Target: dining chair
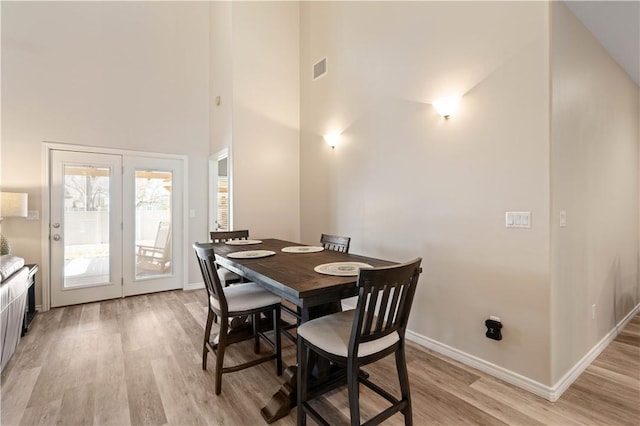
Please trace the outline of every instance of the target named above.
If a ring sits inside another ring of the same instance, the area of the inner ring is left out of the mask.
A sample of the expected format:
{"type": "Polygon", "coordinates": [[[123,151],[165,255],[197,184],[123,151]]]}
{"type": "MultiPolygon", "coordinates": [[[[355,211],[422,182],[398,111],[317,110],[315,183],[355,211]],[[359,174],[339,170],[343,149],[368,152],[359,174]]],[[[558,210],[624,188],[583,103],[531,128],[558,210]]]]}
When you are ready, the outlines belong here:
{"type": "Polygon", "coordinates": [[[351,237],[338,236],[326,234],[321,234],[320,244],[326,249],[345,253],[349,252],[350,241],[351,237]]]}
{"type": "Polygon", "coordinates": [[[282,367],[280,325],[281,314],[280,303],[280,297],[251,282],[243,283],[223,288],[216,269],[213,244],[207,243],[202,244],[197,242],[193,244],[208,295],[208,312],[203,345],[202,369],[206,371],[208,353],[212,352],[216,355],[215,388],[216,396],[221,393],[222,374],[234,372],[276,359],[276,372],[279,377],[282,373],[282,367]],[[229,345],[254,338],[254,350],[255,354],[260,354],[260,337],[265,340],[274,348],[273,353],[233,366],[224,367],[224,355],[229,345]],[[230,329],[229,321],[239,317],[251,317],[251,324],[246,324],[236,329],[230,329]],[[210,338],[214,315],[219,317],[219,333],[212,341],[210,338]],[[267,318],[272,317],[273,325],[268,327],[261,319],[263,312],[267,318]],[[266,336],[265,332],[273,330],[273,341],[266,336]]]}
{"type": "MultiPolygon", "coordinates": [[[[210,231],[210,238],[213,243],[219,243],[231,240],[246,240],[249,236],[249,230],[238,230],[236,231],[210,231]]],[[[240,282],[242,281],[242,277],[235,273],[219,266],[218,267],[218,273],[221,281],[224,287],[230,284],[240,282]]]]}
{"type": "Polygon", "coordinates": [[[344,385],[345,380],[332,382],[326,389],[309,391],[310,371],[308,361],[312,352],[346,368],[346,376],[351,425],[360,425],[359,396],[359,383],[363,384],[390,402],[391,406],[367,421],[367,425],[378,424],[399,411],[404,415],[405,425],[412,425],[412,413],[410,392],[405,353],[405,331],[421,269],[421,257],[409,262],[392,266],[360,269],[357,281],[358,291],[358,301],[355,309],[324,316],[301,324],[298,328],[298,342],[297,399],[298,403],[297,422],[298,426],[306,425],[306,416],[310,415],[318,424],[328,424],[308,402],[322,393],[344,385]],[[360,372],[361,367],[381,359],[394,353],[401,394],[399,399],[386,390],[370,381],[367,375],[360,372]]]}
{"type": "MultiPolygon", "coordinates": [[[[337,236],[326,234],[321,234],[320,243],[324,249],[345,253],[349,253],[350,237],[337,236]]],[[[300,308],[288,305],[285,301],[282,306],[283,310],[295,318],[295,323],[291,323],[282,327],[283,334],[291,341],[296,342],[296,338],[290,331],[300,325],[301,321],[301,315],[300,308]]]]}

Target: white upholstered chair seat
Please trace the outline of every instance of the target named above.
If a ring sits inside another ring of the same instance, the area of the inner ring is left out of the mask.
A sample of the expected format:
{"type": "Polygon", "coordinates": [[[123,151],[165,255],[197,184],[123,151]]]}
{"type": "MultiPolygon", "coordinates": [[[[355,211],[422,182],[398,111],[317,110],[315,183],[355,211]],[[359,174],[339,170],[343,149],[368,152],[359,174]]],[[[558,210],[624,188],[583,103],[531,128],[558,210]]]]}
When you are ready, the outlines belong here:
{"type": "MultiPolygon", "coordinates": [[[[297,333],[313,345],[329,353],[344,357],[348,357],[348,349],[354,318],[355,310],[350,310],[321,317],[302,324],[298,327],[297,333]]],[[[363,357],[376,353],[389,347],[399,341],[399,336],[397,332],[393,332],[383,337],[369,342],[361,343],[358,350],[358,357],[363,357]]]]}
{"type": "Polygon", "coordinates": [[[225,286],[231,281],[240,281],[241,277],[235,273],[227,269],[220,267],[217,271],[221,282],[223,286],[225,286]]]}
{"type": "MultiPolygon", "coordinates": [[[[255,283],[250,282],[223,288],[227,302],[229,312],[238,312],[260,308],[280,303],[280,297],[264,289],[255,283]]],[[[220,308],[218,300],[211,296],[210,300],[213,307],[217,309],[220,308]]]]}

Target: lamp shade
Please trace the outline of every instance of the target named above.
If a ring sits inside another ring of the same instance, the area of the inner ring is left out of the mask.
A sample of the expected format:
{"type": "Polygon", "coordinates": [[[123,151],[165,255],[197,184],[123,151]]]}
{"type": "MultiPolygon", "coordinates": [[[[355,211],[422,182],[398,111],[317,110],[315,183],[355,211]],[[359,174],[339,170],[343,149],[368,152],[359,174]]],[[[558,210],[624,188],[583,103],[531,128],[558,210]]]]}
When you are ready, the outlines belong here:
{"type": "Polygon", "coordinates": [[[460,101],[460,96],[449,96],[451,97],[444,98],[434,101],[432,105],[441,116],[447,119],[454,113],[460,101]]]}
{"type": "Polygon", "coordinates": [[[2,192],[0,195],[0,217],[28,217],[28,194],[24,193],[2,192]]]}
{"type": "Polygon", "coordinates": [[[333,134],[327,134],[323,136],[324,139],[327,144],[333,148],[339,143],[340,139],[340,135],[335,133],[333,134]]]}

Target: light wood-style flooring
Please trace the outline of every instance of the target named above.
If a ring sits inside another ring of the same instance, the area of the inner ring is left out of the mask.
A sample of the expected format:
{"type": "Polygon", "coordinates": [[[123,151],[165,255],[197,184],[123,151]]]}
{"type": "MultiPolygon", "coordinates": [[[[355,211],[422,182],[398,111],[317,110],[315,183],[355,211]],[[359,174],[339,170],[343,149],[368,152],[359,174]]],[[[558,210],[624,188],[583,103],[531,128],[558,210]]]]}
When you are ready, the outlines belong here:
{"type": "MultiPolygon", "coordinates": [[[[201,425],[265,425],[259,411],[278,388],[282,379],[275,376],[275,364],[269,363],[223,376],[222,395],[214,396],[213,358],[209,361],[210,371],[201,370],[201,349],[207,308],[205,290],[167,292],[56,309],[37,315],[28,334],[22,338],[16,353],[1,376],[1,425],[201,425]]],[[[636,317],[555,404],[409,342],[407,355],[413,403],[414,423],[418,425],[576,425],[640,425],[640,315],[636,317]]],[[[332,423],[348,424],[347,390],[339,390],[315,405],[332,423]]],[[[381,380],[391,389],[398,389],[391,357],[367,368],[373,379],[381,380]]],[[[370,417],[385,404],[361,386],[361,408],[364,420],[370,417]]],[[[251,342],[230,348],[225,364],[252,355],[251,342]]],[[[285,363],[295,363],[295,346],[283,338],[285,363]]],[[[295,425],[295,410],[274,425],[295,425]]],[[[387,424],[402,424],[402,415],[390,418],[387,424]]]]}

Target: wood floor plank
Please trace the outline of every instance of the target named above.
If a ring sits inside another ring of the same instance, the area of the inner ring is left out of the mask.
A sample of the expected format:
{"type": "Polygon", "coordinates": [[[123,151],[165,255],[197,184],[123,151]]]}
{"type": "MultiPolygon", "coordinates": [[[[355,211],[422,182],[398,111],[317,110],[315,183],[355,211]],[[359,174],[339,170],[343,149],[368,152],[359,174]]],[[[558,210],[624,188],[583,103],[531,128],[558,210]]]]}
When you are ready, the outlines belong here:
{"type": "Polygon", "coordinates": [[[2,389],[0,403],[0,425],[15,425],[19,424],[26,408],[41,370],[40,366],[29,369],[16,371],[5,380],[2,381],[2,389]]]}
{"type": "Polygon", "coordinates": [[[429,368],[423,368],[420,362],[415,362],[409,365],[410,379],[411,383],[428,381],[474,407],[487,413],[499,420],[508,424],[539,425],[543,423],[500,401],[495,399],[488,395],[474,390],[469,386],[464,385],[451,379],[450,375],[444,374],[441,371],[429,368]]]}
{"type": "Polygon", "coordinates": [[[125,352],[125,369],[127,393],[131,424],[138,425],[162,425],[168,422],[165,414],[164,409],[153,371],[151,367],[151,362],[146,349],[139,349],[138,351],[125,352]]]}
{"type": "Polygon", "coordinates": [[[525,415],[534,419],[538,422],[549,425],[571,425],[590,424],[587,419],[582,419],[576,418],[569,413],[560,412],[554,404],[532,395],[523,390],[515,388],[499,380],[487,377],[485,377],[470,385],[473,389],[507,405],[514,407],[525,415]]]}
{"type": "Polygon", "coordinates": [[[27,407],[33,407],[41,405],[46,405],[53,401],[61,400],[67,383],[67,376],[73,357],[73,347],[71,343],[73,338],[66,328],[62,327],[55,330],[56,335],[60,338],[53,339],[50,345],[47,356],[47,362],[43,365],[27,407]]]}
{"type": "MultiPolygon", "coordinates": [[[[260,411],[280,385],[283,379],[276,376],[273,362],[223,376],[222,395],[214,395],[214,354],[209,354],[209,371],[201,370],[201,353],[207,309],[206,292],[202,289],[188,292],[174,291],[61,308],[38,314],[2,375],[0,420],[1,424],[42,425],[66,424],[91,425],[264,425],[260,411]]],[[[556,403],[551,403],[451,359],[409,342],[406,347],[413,403],[414,425],[454,425],[463,424],[502,425],[640,425],[640,315],[632,319],[609,346],[575,382],[556,403]]],[[[326,394],[315,405],[334,424],[348,424],[349,414],[346,388],[326,394]]],[[[394,360],[390,358],[366,367],[373,381],[377,381],[393,393],[398,393],[394,360]]],[[[371,418],[388,403],[361,385],[361,412],[364,419],[371,418]]],[[[254,358],[251,341],[230,347],[225,358],[225,366],[254,358]]],[[[292,342],[283,338],[283,362],[287,365],[295,364],[296,348],[292,342]]],[[[277,422],[276,426],[296,425],[296,409],[277,422]]],[[[388,425],[404,424],[403,417],[397,413],[384,423],[388,425]]]]}
{"type": "Polygon", "coordinates": [[[94,397],[95,387],[94,383],[89,383],[66,389],[63,395],[58,418],[56,424],[61,426],[74,425],[83,425],[92,424],[94,415],[94,397]]]}
{"type": "Polygon", "coordinates": [[[627,388],[623,385],[585,371],[563,395],[561,399],[556,403],[559,408],[565,407],[585,416],[589,416],[594,424],[613,424],[624,425],[640,423],[640,390],[631,388],[627,388]]]}
{"type": "Polygon", "coordinates": [[[191,397],[189,390],[189,385],[183,379],[181,372],[182,367],[173,356],[151,360],[151,366],[157,383],[165,414],[170,424],[206,425],[207,421],[201,415],[194,401],[191,397]]]}
{"type": "MultiPolygon", "coordinates": [[[[98,355],[96,377],[95,407],[93,425],[131,425],[125,371],[124,354],[122,349],[121,334],[106,334],[99,339],[97,351],[98,355]]],[[[113,321],[111,318],[105,321],[113,321]]]]}
{"type": "Polygon", "coordinates": [[[43,405],[39,405],[28,407],[25,410],[20,423],[21,426],[38,426],[55,425],[59,416],[62,402],[62,398],[57,400],[53,400],[43,405]]]}
{"type": "Polygon", "coordinates": [[[124,378],[119,380],[111,380],[103,382],[99,381],[96,384],[94,404],[94,410],[93,425],[116,426],[126,426],[132,424],[130,414],[126,380],[124,378]]]}

